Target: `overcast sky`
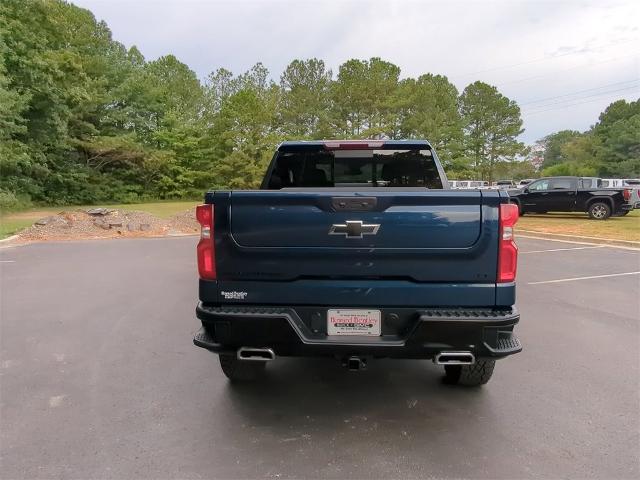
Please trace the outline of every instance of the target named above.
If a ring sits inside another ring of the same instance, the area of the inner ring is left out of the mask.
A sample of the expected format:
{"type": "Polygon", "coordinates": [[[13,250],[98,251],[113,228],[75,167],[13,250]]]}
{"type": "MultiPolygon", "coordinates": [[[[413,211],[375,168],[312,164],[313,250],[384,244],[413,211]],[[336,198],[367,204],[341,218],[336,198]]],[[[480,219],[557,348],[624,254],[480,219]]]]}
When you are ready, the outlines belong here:
{"type": "Polygon", "coordinates": [[[522,108],[525,130],[521,140],[530,143],[552,132],[563,129],[585,130],[597,120],[598,115],[611,101],[622,98],[633,100],[640,98],[640,1],[446,1],[442,2],[402,1],[348,1],[340,0],[304,1],[122,0],[72,0],[75,4],[90,9],[96,17],[107,22],[117,40],[128,46],[136,45],[148,60],[171,53],[188,65],[203,79],[213,70],[224,67],[236,73],[244,72],[257,62],[265,64],[276,82],[284,67],[294,58],[320,57],[335,73],[340,64],[350,58],[366,59],[378,56],[399,66],[404,77],[430,73],[446,75],[461,91],[469,83],[479,79],[497,86],[503,94],[518,101],[522,108]]]}

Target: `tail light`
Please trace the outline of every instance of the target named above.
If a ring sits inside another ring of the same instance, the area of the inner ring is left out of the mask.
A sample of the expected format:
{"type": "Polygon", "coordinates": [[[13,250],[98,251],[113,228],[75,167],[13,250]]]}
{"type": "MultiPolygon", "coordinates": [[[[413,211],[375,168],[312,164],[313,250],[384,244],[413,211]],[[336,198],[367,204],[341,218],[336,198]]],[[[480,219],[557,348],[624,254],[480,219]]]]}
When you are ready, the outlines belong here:
{"type": "Polygon", "coordinates": [[[631,189],[624,189],[623,192],[623,196],[625,200],[625,201],[629,201],[631,197],[632,191],[631,193],[631,189]]]}
{"type": "Polygon", "coordinates": [[[217,278],[216,271],[215,251],[214,240],[214,205],[203,204],[196,207],[196,218],[201,226],[201,234],[199,242],[197,246],[197,257],[198,269],[200,278],[208,280],[214,280],[217,278]]]}
{"type": "Polygon", "coordinates": [[[328,150],[364,150],[369,149],[380,148],[384,145],[384,141],[358,140],[349,141],[345,140],[340,141],[330,141],[324,142],[324,148],[328,150]]]}
{"type": "Polygon", "coordinates": [[[514,227],[519,217],[518,205],[514,204],[501,204],[500,207],[499,229],[500,233],[498,259],[498,283],[513,282],[516,277],[518,248],[514,240],[514,227]]]}

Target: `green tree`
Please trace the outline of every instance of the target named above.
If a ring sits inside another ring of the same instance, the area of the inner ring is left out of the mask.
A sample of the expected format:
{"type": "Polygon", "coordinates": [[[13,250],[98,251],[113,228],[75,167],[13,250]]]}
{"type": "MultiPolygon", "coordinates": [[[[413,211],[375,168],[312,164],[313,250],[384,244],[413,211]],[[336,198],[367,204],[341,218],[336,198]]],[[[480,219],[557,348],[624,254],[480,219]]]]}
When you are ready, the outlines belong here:
{"type": "Polygon", "coordinates": [[[599,117],[599,121],[593,128],[593,135],[597,139],[595,148],[601,175],[605,176],[640,177],[640,100],[630,102],[619,100],[611,104],[599,117]]]}
{"type": "Polygon", "coordinates": [[[397,116],[394,105],[399,84],[400,68],[375,56],[368,61],[352,59],[340,65],[337,78],[332,85],[332,120],[334,133],[338,136],[349,138],[389,138],[393,136],[397,126],[397,116]]]}
{"type": "Polygon", "coordinates": [[[435,147],[444,166],[448,168],[454,160],[461,155],[463,138],[462,121],[458,108],[458,92],[455,86],[449,82],[445,76],[427,74],[421,76],[417,79],[407,79],[402,82],[397,95],[401,118],[399,133],[399,138],[426,138],[435,147]]]}
{"type": "Polygon", "coordinates": [[[327,70],[323,61],[314,58],[307,60],[295,60],[290,63],[280,77],[281,101],[278,107],[279,130],[288,138],[321,138],[329,133],[328,126],[328,107],[330,100],[330,89],[332,78],[332,70],[327,70]]]}
{"type": "Polygon", "coordinates": [[[497,162],[505,160],[512,160],[526,151],[524,144],[518,141],[517,137],[523,132],[520,110],[516,102],[499,93],[496,87],[478,81],[466,87],[459,99],[462,119],[466,136],[465,141],[465,154],[470,158],[475,172],[484,179],[494,180],[493,170],[497,162]]]}
{"type": "Polygon", "coordinates": [[[333,130],[340,136],[346,138],[359,137],[367,128],[367,115],[371,108],[371,100],[366,88],[368,68],[368,62],[352,59],[340,65],[336,81],[332,85],[332,118],[333,130]]]}
{"type": "Polygon", "coordinates": [[[580,137],[581,133],[573,130],[563,130],[546,136],[542,141],[544,148],[543,163],[542,167],[545,168],[558,164],[566,162],[570,160],[563,152],[563,147],[568,143],[580,137]]]}
{"type": "Polygon", "coordinates": [[[581,165],[574,162],[566,162],[553,165],[542,170],[542,176],[597,176],[597,171],[595,167],[586,165],[581,165]]]}
{"type": "Polygon", "coordinates": [[[208,76],[204,86],[204,96],[206,107],[206,114],[211,115],[217,114],[226,100],[233,94],[237,92],[240,86],[238,80],[234,77],[232,72],[224,68],[220,68],[212,73],[208,76]]]}
{"type": "Polygon", "coordinates": [[[496,181],[502,179],[507,180],[516,180],[528,178],[536,178],[538,175],[533,165],[527,160],[518,160],[516,161],[500,162],[496,164],[494,173],[496,181]]]}
{"type": "Polygon", "coordinates": [[[268,79],[268,72],[261,64],[257,64],[249,71],[235,78],[238,86],[222,104],[219,112],[213,114],[211,126],[206,133],[212,140],[211,152],[213,160],[212,168],[216,173],[214,185],[242,185],[246,188],[258,186],[275,147],[281,137],[276,131],[277,117],[277,107],[280,103],[280,88],[268,79]],[[244,175],[243,183],[239,180],[244,175]]]}
{"type": "Polygon", "coordinates": [[[27,175],[31,170],[30,158],[26,146],[15,139],[16,135],[23,134],[26,129],[22,115],[27,103],[27,98],[8,88],[8,80],[3,60],[6,46],[5,48],[0,35],[0,210],[13,209],[29,202],[28,190],[29,184],[27,175]]]}
{"type": "Polygon", "coordinates": [[[605,177],[640,177],[640,101],[630,102],[619,100],[610,104],[600,116],[598,122],[590,129],[583,133],[566,130],[549,135],[543,139],[545,146],[545,160],[543,173],[547,175],[552,174],[597,175],[605,177]]]}

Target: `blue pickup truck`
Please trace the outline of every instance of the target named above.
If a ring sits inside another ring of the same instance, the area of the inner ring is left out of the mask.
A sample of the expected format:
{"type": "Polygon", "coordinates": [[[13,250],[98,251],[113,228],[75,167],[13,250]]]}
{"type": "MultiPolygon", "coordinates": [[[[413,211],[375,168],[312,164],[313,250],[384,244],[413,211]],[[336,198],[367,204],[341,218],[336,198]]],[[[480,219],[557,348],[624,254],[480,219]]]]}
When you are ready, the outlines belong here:
{"type": "Polygon", "coordinates": [[[394,141],[365,140],[361,141],[307,141],[283,142],[277,149],[259,191],[211,191],[205,194],[205,203],[195,209],[202,233],[197,249],[199,276],[199,302],[195,312],[202,325],[193,343],[218,354],[222,370],[230,380],[252,380],[276,357],[320,356],[335,357],[351,370],[363,369],[371,358],[430,359],[443,366],[447,383],[475,386],[485,384],[491,378],[496,360],[521,351],[521,345],[513,331],[520,318],[514,305],[517,252],[512,230],[518,218],[517,206],[509,203],[508,193],[497,190],[451,190],[434,149],[427,141],[404,140],[394,141]]]}

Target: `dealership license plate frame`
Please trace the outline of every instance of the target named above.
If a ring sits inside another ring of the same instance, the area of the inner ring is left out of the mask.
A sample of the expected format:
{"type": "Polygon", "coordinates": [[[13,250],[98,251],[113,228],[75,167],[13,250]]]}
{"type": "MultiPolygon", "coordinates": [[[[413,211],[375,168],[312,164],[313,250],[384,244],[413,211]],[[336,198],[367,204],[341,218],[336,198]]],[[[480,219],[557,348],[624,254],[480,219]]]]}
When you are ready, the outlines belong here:
{"type": "Polygon", "coordinates": [[[327,334],[330,336],[339,336],[343,335],[358,336],[380,336],[382,319],[381,310],[373,309],[344,309],[328,309],[327,314],[327,334]]]}

